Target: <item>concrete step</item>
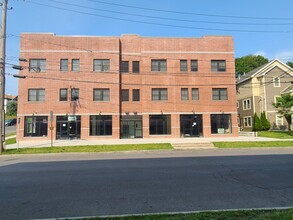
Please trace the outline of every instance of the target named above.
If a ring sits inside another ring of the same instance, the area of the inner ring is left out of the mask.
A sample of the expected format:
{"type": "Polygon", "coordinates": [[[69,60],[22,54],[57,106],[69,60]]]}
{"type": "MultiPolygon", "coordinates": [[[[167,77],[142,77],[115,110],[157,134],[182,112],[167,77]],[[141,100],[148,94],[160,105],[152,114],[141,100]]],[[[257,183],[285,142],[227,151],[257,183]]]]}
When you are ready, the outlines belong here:
{"type": "Polygon", "coordinates": [[[207,149],[214,148],[214,147],[213,143],[209,142],[205,142],[203,143],[173,143],[172,145],[174,149],[207,149]]]}

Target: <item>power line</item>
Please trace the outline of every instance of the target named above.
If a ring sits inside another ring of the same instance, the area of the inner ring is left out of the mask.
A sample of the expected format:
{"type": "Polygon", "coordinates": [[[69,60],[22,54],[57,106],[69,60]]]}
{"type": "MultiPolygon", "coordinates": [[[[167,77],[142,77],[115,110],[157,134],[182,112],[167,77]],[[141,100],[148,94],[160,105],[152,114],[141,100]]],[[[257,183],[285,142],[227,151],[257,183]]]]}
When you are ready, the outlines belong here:
{"type": "Polygon", "coordinates": [[[211,14],[199,13],[189,12],[175,11],[169,10],[165,10],[153,8],[140,7],[136,6],[125,5],[123,4],[111,3],[103,1],[95,0],[87,0],[90,2],[94,2],[109,5],[113,5],[127,8],[131,8],[144,10],[161,12],[168,13],[180,14],[185,15],[192,15],[201,16],[214,17],[229,18],[244,19],[248,19],[267,20],[293,20],[293,17],[262,17],[244,16],[227,15],[211,14]]]}
{"type": "Polygon", "coordinates": [[[291,30],[284,30],[286,31],[280,30],[275,31],[271,30],[250,30],[232,29],[228,29],[212,28],[198,27],[190,26],[186,26],[171,24],[167,24],[151,22],[134,20],[109,16],[101,15],[85,12],[70,9],[54,6],[41,3],[32,1],[26,1],[29,3],[57,9],[59,10],[68,11],[80,14],[88,15],[93,16],[105,18],[115,20],[125,21],[129,22],[145,24],[152,25],[170,27],[188,29],[202,30],[215,31],[233,32],[254,33],[290,33],[293,31],[291,30]]]}
{"type": "Polygon", "coordinates": [[[187,22],[194,23],[201,23],[212,24],[231,25],[242,25],[261,26],[272,26],[289,25],[293,25],[293,23],[258,23],[238,22],[227,22],[213,21],[199,20],[181,19],[175,18],[171,18],[155,16],[144,15],[142,14],[129,13],[121,11],[117,11],[105,9],[91,7],[67,2],[63,2],[55,0],[50,0],[48,1],[54,2],[68,6],[68,5],[81,8],[94,10],[99,11],[108,12],[117,14],[121,14],[133,16],[138,17],[155,19],[171,21],[187,22]]]}

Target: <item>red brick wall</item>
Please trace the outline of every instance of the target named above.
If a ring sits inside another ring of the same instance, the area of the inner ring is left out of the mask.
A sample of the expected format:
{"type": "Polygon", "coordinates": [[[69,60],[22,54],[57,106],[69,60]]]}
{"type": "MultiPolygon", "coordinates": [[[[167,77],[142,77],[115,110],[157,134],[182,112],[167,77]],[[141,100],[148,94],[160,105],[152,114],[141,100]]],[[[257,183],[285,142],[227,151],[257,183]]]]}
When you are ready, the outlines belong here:
{"type": "MultiPolygon", "coordinates": [[[[167,137],[180,137],[179,113],[191,115],[193,111],[198,114],[203,114],[203,128],[205,137],[210,137],[210,113],[232,113],[233,136],[237,136],[236,100],[234,58],[234,49],[232,37],[216,37],[210,36],[199,38],[155,38],[141,37],[137,35],[125,35],[119,37],[56,36],[52,34],[21,34],[20,57],[28,59],[33,58],[46,58],[46,73],[32,73],[26,68],[19,73],[25,75],[27,79],[19,79],[19,86],[18,115],[24,122],[24,116],[39,115],[49,115],[50,111],[54,111],[54,115],[61,115],[72,114],[81,115],[81,139],[97,139],[97,137],[89,137],[89,115],[98,114],[113,115],[113,136],[108,138],[119,138],[120,133],[119,112],[124,116],[127,111],[132,116],[136,111],[138,115],[143,115],[143,137],[149,137],[148,127],[149,123],[148,114],[171,114],[172,126],[172,134],[167,137]],[[130,102],[121,102],[121,110],[119,100],[119,64],[120,60],[119,53],[121,49],[121,60],[130,61],[130,73],[121,74],[121,89],[130,89],[130,102]],[[75,111],[71,101],[59,102],[59,88],[68,88],[68,92],[72,87],[79,88],[80,98],[75,111]],[[28,102],[28,88],[46,88],[45,102],[28,102]],[[110,88],[110,102],[93,102],[93,88],[110,88]],[[101,73],[93,72],[93,59],[110,59],[110,73],[101,73]],[[180,72],[180,59],[192,60],[198,60],[198,72],[180,72]],[[168,88],[168,101],[151,101],[151,88],[168,88]],[[151,72],[151,59],[167,59],[167,73],[151,72]],[[191,99],[191,88],[199,88],[199,101],[181,101],[181,88],[189,88],[189,95],[191,99]],[[212,88],[228,88],[228,101],[212,101],[212,88]],[[226,72],[220,73],[211,72],[211,59],[226,60],[226,72]],[[71,59],[80,59],[80,72],[74,72],[70,71],[71,59]],[[60,72],[60,59],[69,59],[69,72],[60,72]],[[140,74],[132,74],[132,61],[140,61],[140,74]],[[140,89],[140,102],[132,102],[132,89],[140,89]]],[[[36,139],[34,138],[23,138],[24,124],[20,123],[20,140],[36,139]]],[[[21,62],[20,65],[28,67],[29,62],[21,62]]],[[[50,131],[48,135],[45,139],[50,138],[50,131]]],[[[52,124],[56,125],[56,118],[52,124]]]]}

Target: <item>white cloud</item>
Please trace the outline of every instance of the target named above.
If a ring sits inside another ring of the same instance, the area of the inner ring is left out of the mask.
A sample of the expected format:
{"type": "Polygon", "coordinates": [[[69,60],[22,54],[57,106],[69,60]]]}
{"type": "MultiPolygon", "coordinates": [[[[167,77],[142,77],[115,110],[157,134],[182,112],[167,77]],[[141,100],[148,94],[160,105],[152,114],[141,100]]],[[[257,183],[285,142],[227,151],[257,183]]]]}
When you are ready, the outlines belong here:
{"type": "Polygon", "coordinates": [[[266,52],[262,51],[258,51],[254,53],[255,56],[260,55],[264,57],[266,57],[266,52]]]}
{"type": "Polygon", "coordinates": [[[292,61],[293,59],[293,51],[280,51],[282,52],[278,52],[275,56],[275,58],[281,60],[281,61],[287,63],[285,62],[292,61]]]}

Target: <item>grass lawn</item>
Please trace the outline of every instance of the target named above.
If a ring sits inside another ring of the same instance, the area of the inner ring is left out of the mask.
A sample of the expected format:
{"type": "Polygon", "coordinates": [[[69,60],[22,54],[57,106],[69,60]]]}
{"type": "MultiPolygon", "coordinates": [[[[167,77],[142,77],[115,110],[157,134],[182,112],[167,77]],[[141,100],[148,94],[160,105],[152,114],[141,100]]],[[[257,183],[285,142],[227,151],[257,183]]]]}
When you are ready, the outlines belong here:
{"type": "Polygon", "coordinates": [[[99,145],[77,146],[69,146],[55,147],[33,148],[27,148],[16,150],[18,149],[9,149],[2,153],[3,154],[27,154],[48,153],[54,153],[75,152],[105,152],[122,151],[126,151],[147,150],[160,150],[173,149],[172,145],[168,143],[163,143],[159,144],[136,144],[126,145],[128,144],[122,145],[99,145]]]}
{"type": "Polygon", "coordinates": [[[94,220],[249,220],[286,220],[293,219],[293,209],[288,209],[286,210],[263,210],[241,211],[229,211],[207,212],[203,212],[191,214],[185,214],[163,215],[151,215],[137,216],[121,217],[91,218],[87,218],[94,220]]]}
{"type": "Polygon", "coordinates": [[[293,141],[255,141],[249,142],[250,141],[246,142],[213,142],[214,146],[220,148],[248,148],[265,147],[293,147],[293,141]]]}
{"type": "Polygon", "coordinates": [[[5,137],[8,137],[16,135],[16,132],[12,132],[14,133],[6,134],[5,137]]]}
{"type": "Polygon", "coordinates": [[[259,133],[258,131],[258,136],[261,137],[277,138],[284,139],[293,139],[293,132],[291,131],[260,131],[259,133]]]}
{"type": "Polygon", "coordinates": [[[5,140],[5,144],[8,145],[17,143],[16,142],[16,138],[14,137],[15,138],[10,138],[5,140]]]}

